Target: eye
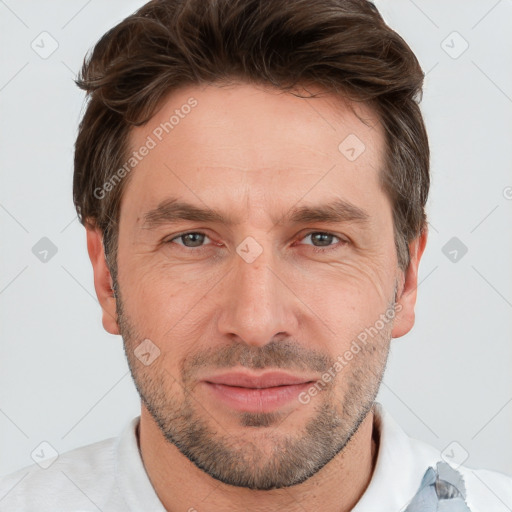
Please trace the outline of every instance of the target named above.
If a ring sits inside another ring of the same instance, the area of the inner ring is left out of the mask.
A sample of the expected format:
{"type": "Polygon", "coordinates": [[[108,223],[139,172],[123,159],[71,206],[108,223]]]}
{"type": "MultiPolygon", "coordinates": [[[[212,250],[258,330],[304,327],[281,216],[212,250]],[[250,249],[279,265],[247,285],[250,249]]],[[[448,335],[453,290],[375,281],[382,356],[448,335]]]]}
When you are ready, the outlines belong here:
{"type": "Polygon", "coordinates": [[[331,233],[327,232],[309,232],[302,240],[310,239],[312,243],[307,245],[313,245],[315,252],[319,252],[331,250],[336,248],[339,246],[345,245],[347,241],[331,233]],[[332,242],[337,240],[340,243],[332,245],[332,242]]]}
{"type": "Polygon", "coordinates": [[[211,241],[208,236],[203,233],[199,232],[188,232],[179,235],[167,241],[167,243],[171,243],[181,239],[181,243],[177,242],[178,244],[188,248],[202,247],[204,241],[207,239],[211,241]]]}

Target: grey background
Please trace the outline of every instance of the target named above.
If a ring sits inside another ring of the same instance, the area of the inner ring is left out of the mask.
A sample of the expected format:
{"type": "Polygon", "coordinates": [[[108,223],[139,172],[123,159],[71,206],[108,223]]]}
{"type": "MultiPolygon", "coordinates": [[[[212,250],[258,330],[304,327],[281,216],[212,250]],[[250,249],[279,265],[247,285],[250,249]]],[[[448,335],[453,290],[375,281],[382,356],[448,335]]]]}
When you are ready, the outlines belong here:
{"type": "MultiPolygon", "coordinates": [[[[430,136],[432,155],[432,188],[428,208],[431,232],[420,270],[416,326],[408,336],[393,341],[389,364],[379,398],[408,434],[436,446],[443,454],[473,467],[484,467],[512,474],[512,386],[510,369],[512,358],[512,171],[512,69],[511,0],[450,1],[377,0],[377,4],[387,22],[411,45],[427,74],[422,107],[430,136]]],[[[85,54],[104,32],[144,3],[140,1],[58,0],[48,2],[0,0],[0,145],[0,217],[2,240],[0,247],[0,476],[33,462],[29,454],[45,440],[59,452],[117,435],[128,420],[139,413],[139,401],[124,358],[121,338],[107,334],[102,328],[100,308],[94,293],[92,269],[86,251],[85,230],[77,221],[71,198],[73,145],[84,96],[72,82],[85,54]],[[36,255],[46,247],[49,251],[44,263],[36,255]]]]}

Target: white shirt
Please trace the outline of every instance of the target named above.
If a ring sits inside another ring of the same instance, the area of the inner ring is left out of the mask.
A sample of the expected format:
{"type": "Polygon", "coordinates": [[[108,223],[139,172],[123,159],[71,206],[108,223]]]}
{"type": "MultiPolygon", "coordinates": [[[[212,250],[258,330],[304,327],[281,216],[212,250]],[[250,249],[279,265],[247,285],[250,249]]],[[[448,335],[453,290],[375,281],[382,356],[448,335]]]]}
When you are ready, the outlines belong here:
{"type": "MultiPolygon", "coordinates": [[[[145,470],[138,446],[136,431],[140,416],[130,421],[120,436],[78,448],[60,455],[46,470],[35,463],[0,479],[0,512],[110,512],[166,512],[154,490],[145,470]]],[[[376,466],[370,484],[352,512],[402,512],[417,492],[424,474],[429,466],[436,467],[436,463],[441,460],[439,451],[426,443],[410,438],[380,405],[375,403],[374,424],[380,439],[376,466]]],[[[456,469],[464,476],[467,494],[466,502],[472,512],[512,512],[512,478],[501,473],[484,470],[474,470],[461,466],[456,469]]]]}

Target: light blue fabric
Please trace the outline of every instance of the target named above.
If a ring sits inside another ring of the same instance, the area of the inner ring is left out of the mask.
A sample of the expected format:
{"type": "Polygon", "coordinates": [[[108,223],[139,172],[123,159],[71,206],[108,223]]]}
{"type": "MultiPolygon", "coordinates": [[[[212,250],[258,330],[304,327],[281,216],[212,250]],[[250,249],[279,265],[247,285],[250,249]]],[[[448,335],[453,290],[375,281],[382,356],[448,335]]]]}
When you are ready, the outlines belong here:
{"type": "Polygon", "coordinates": [[[421,483],[419,489],[404,512],[471,512],[465,501],[466,495],[466,491],[464,481],[462,475],[445,462],[438,462],[435,470],[431,467],[428,468],[424,475],[421,483]]]}

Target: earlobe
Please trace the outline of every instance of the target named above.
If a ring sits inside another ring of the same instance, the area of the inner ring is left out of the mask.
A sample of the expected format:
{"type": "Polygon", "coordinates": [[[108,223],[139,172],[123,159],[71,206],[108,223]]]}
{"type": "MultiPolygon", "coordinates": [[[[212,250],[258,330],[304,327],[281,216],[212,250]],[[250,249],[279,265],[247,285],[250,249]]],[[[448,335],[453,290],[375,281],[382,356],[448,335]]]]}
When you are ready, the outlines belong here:
{"type": "Polygon", "coordinates": [[[415,320],[415,307],[417,295],[419,264],[425,248],[428,235],[428,230],[426,225],[420,235],[409,244],[410,260],[409,266],[402,274],[402,281],[399,287],[396,302],[396,315],[392,332],[392,337],[397,338],[407,334],[413,327],[415,320]]]}
{"type": "Polygon", "coordinates": [[[112,278],[106,262],[102,238],[102,234],[99,228],[90,225],[86,225],[87,247],[89,256],[93,267],[95,291],[102,309],[102,324],[106,331],[115,335],[120,334],[117,321],[116,306],[116,300],[114,296],[112,278]]]}

